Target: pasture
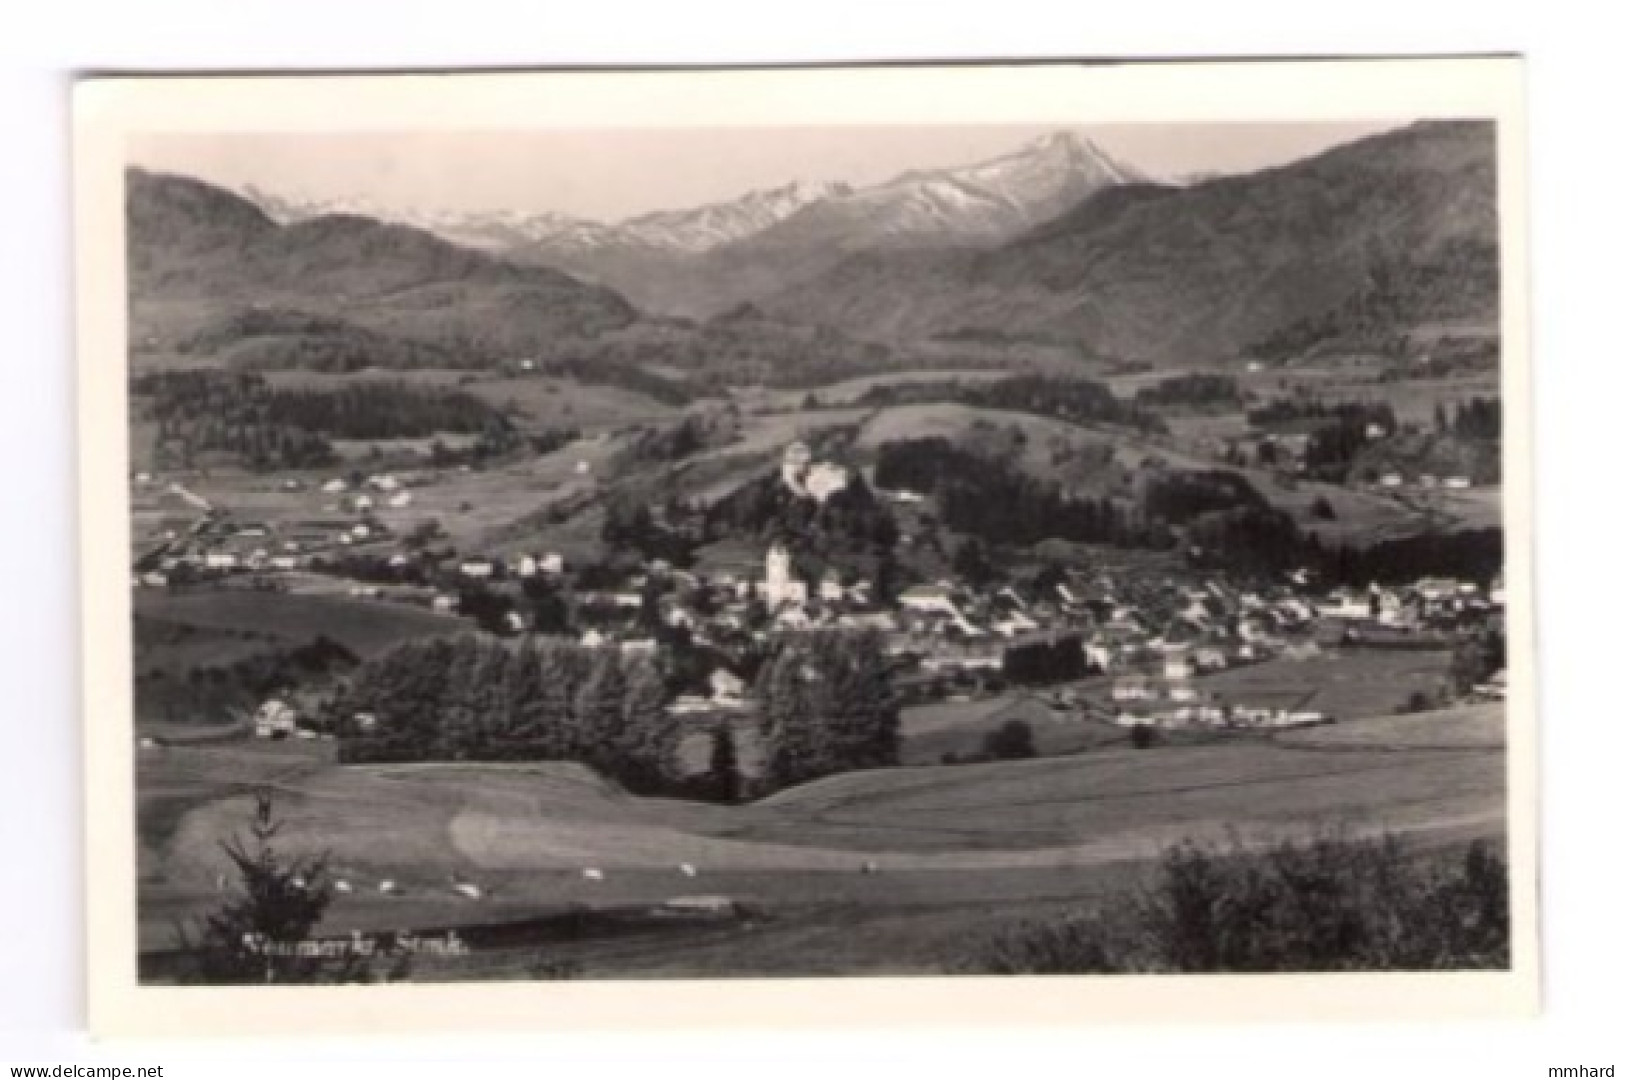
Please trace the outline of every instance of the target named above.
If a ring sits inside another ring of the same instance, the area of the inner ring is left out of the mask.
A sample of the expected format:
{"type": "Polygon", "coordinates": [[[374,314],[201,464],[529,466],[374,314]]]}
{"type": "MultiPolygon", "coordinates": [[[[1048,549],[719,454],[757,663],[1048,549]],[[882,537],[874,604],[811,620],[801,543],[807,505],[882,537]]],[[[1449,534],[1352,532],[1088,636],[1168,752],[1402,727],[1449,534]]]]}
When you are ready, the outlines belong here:
{"type": "MultiPolygon", "coordinates": [[[[370,600],[232,589],[159,590],[143,589],[132,593],[135,618],[157,620],[169,626],[190,628],[182,659],[195,664],[217,649],[232,650],[220,641],[247,640],[245,634],[292,643],[305,643],[322,634],[365,659],[409,638],[463,632],[471,626],[462,620],[403,605],[370,600]]],[[[176,657],[160,657],[173,663],[176,657]]]]}
{"type": "Polygon", "coordinates": [[[1299,660],[1281,658],[1197,678],[1192,684],[1206,696],[1214,696],[1229,704],[1278,709],[1320,710],[1341,720],[1395,714],[1415,692],[1435,693],[1447,676],[1450,660],[1449,652],[1400,649],[1345,649],[1299,660]]]}
{"type": "Polygon", "coordinates": [[[987,699],[965,702],[937,702],[902,709],[902,762],[908,765],[932,765],[941,763],[947,753],[961,758],[981,752],[985,737],[1011,720],[1029,725],[1038,756],[1073,754],[1127,741],[1127,734],[1120,728],[1086,719],[1077,711],[1054,708],[1036,694],[1016,691],[987,699]]]}
{"type": "MultiPolygon", "coordinates": [[[[1491,737],[1501,712],[1482,710],[1391,721],[1399,730],[1329,728],[1266,739],[1142,750],[1102,748],[1071,757],[977,765],[871,770],[816,781],[746,806],[719,806],[630,796],[581,767],[567,764],[337,767],[327,760],[331,744],[230,744],[143,751],[138,758],[142,941],[151,950],[171,945],[174,919],[195,918],[219,901],[213,882],[224,867],[217,843],[246,825],[251,785],[270,784],[286,826],[277,841],[284,852],[331,852],[333,872],[354,888],[334,901],[324,932],[520,922],[579,912],[604,914],[690,895],[728,895],[762,914],[747,922],[585,938],[546,949],[545,957],[579,960],[591,975],[800,974],[839,970],[940,971],[940,946],[987,924],[991,904],[1002,914],[1052,909],[1119,884],[1169,843],[1185,837],[1268,839],[1323,823],[1393,829],[1432,844],[1500,834],[1504,817],[1504,753],[1491,737]],[[848,948],[826,951],[845,926],[869,946],[862,961],[848,948]],[[479,882],[487,896],[476,903],[448,888],[453,877],[479,882]]],[[[536,950],[476,957],[433,974],[440,978],[507,963],[522,978],[536,950]]]]}

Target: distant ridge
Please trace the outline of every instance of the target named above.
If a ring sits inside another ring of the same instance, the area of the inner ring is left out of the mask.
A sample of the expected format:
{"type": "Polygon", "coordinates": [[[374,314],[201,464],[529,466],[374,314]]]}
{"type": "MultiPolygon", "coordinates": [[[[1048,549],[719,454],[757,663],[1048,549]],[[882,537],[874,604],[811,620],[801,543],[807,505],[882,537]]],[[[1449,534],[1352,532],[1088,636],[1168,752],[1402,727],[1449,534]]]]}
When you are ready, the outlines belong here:
{"type": "Polygon", "coordinates": [[[427,231],[351,213],[331,213],[280,224],[253,202],[215,186],[187,177],[130,169],[126,175],[127,238],[132,306],[144,338],[158,344],[187,337],[197,326],[168,325],[153,312],[176,313],[202,305],[215,312],[232,305],[278,307],[339,316],[360,327],[440,346],[495,353],[522,351],[561,337],[589,336],[631,324],[638,312],[614,291],[583,283],[555,269],[522,265],[454,244],[427,231]]]}
{"type": "Polygon", "coordinates": [[[1103,187],[1146,180],[1140,169],[1114,159],[1084,135],[1062,131],[1043,136],[1007,153],[969,165],[909,171],[872,187],[801,181],[694,208],[654,211],[613,224],[553,213],[384,209],[364,199],[302,202],[250,187],[241,193],[282,224],[336,212],[355,213],[426,230],[459,243],[529,264],[550,266],[618,290],[648,311],[704,318],[815,275],[847,255],[868,250],[998,243],[1057,215],[1103,187]]]}
{"type": "Polygon", "coordinates": [[[1233,360],[1252,348],[1308,346],[1338,335],[1363,335],[1374,340],[1437,324],[1497,325],[1498,273],[1493,124],[1433,121],[1359,140],[1289,165],[1182,186],[1120,183],[1101,189],[1071,210],[1000,245],[981,250],[866,252],[761,300],[762,308],[783,318],[814,322],[877,340],[972,334],[1074,341],[1099,353],[1158,364],[1233,360]]]}

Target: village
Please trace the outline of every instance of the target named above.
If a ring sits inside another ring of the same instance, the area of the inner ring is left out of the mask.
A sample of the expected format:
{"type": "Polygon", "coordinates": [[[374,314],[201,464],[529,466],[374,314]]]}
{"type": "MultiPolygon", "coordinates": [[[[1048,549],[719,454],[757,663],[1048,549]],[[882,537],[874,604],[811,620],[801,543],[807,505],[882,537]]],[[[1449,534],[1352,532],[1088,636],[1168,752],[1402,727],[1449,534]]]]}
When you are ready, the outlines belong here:
{"type": "MultiPolygon", "coordinates": [[[[407,507],[422,476],[383,474],[313,482],[329,513],[280,524],[240,520],[172,483],[166,491],[198,514],[189,526],[176,521],[139,552],[131,582],[136,589],[246,589],[342,596],[359,603],[406,605],[468,620],[499,637],[542,634],[571,637],[584,646],[650,656],[681,649],[689,673],[667,709],[700,725],[749,714],[752,664],[782,636],[870,630],[883,640],[903,703],[964,702],[1016,687],[1044,686],[1054,707],[1126,728],[1187,729],[1283,728],[1327,723],[1339,719],[1312,701],[1209,692],[1204,677],[1276,660],[1304,660],[1341,648],[1448,651],[1473,634],[1502,629],[1505,587],[1430,576],[1402,585],[1323,588],[1307,569],[1268,583],[1231,581],[1223,573],[1116,571],[1051,565],[1023,580],[977,584],[954,575],[901,587],[888,597],[867,577],[829,567],[814,580],[801,575],[785,542],[769,542],[758,563],[737,558],[720,567],[681,568],[659,558],[575,567],[557,550],[535,550],[503,555],[436,550],[432,521],[397,535],[374,514],[375,506],[407,507]]],[[[799,442],[785,452],[778,479],[797,497],[822,501],[847,484],[845,469],[813,458],[799,442]]],[[[276,697],[255,714],[258,735],[316,737],[299,709],[276,697]]],[[[1479,701],[1502,697],[1505,673],[1489,672],[1466,693],[1479,701]]],[[[916,492],[879,492],[897,507],[913,508],[923,500],[916,492]]],[[[159,483],[142,473],[138,487],[159,483]]]]}

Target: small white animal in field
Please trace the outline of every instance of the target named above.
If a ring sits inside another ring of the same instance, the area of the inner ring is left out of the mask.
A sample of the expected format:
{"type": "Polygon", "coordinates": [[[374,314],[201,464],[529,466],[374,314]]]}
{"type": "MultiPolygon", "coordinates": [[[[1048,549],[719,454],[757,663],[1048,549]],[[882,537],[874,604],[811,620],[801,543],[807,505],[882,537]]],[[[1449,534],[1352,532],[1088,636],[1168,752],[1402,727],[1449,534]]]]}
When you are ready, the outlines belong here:
{"type": "Polygon", "coordinates": [[[306,888],[307,886],[306,880],[301,876],[297,876],[292,878],[290,883],[294,888],[302,890],[306,888]]]}
{"type": "Polygon", "coordinates": [[[398,891],[396,884],[392,879],[387,879],[379,882],[377,887],[379,892],[385,894],[393,894],[398,891]]]}
{"type": "Polygon", "coordinates": [[[687,863],[683,863],[678,866],[679,871],[683,876],[691,878],[697,876],[697,869],[691,864],[687,863]]]}
{"type": "Polygon", "coordinates": [[[478,900],[483,897],[484,892],[479,885],[473,882],[463,880],[454,873],[448,876],[453,891],[471,900],[478,900]]]}
{"type": "Polygon", "coordinates": [[[862,865],[861,872],[865,874],[873,874],[878,872],[879,867],[877,863],[873,861],[865,861],[862,865]]]}
{"type": "Polygon", "coordinates": [[[583,878],[593,881],[604,881],[604,875],[602,871],[595,867],[590,867],[582,869],[582,874],[583,878]]]}
{"type": "Polygon", "coordinates": [[[352,887],[348,881],[344,879],[336,879],[333,886],[335,892],[339,893],[348,894],[352,892],[352,887]]]}

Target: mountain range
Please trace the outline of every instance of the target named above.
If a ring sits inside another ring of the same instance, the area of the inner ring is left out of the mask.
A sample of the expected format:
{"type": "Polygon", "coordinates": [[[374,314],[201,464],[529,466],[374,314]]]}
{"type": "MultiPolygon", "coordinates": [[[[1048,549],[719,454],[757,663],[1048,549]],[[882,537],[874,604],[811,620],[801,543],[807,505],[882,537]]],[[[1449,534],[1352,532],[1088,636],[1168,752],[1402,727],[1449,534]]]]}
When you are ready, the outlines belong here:
{"type": "Polygon", "coordinates": [[[1330,342],[1385,346],[1396,336],[1445,325],[1494,334],[1499,289],[1493,124],[1431,121],[1361,139],[1291,164],[1246,174],[1159,184],[1072,133],[1049,136],[990,162],[910,173],[871,187],[798,184],[698,209],[651,213],[612,226],[553,215],[415,215],[412,224],[357,214],[360,203],[299,208],[261,192],[256,200],[186,177],[129,170],[127,198],[132,318],[142,342],[220,341],[200,324],[227,315],[226,328],[300,327],[297,357],[345,353],[422,356],[422,350],[382,348],[378,335],[480,363],[504,356],[570,353],[580,365],[613,352],[617,364],[704,370],[806,385],[822,351],[840,355],[842,370],[881,356],[853,343],[880,342],[892,359],[923,338],[1060,342],[1094,354],[1161,365],[1233,361],[1245,355],[1283,357],[1330,342]],[[251,309],[276,309],[277,320],[229,318],[251,309]],[[614,340],[608,352],[581,344],[614,340]]]}
{"type": "Polygon", "coordinates": [[[1224,361],[1282,339],[1310,346],[1319,337],[1361,335],[1376,339],[1439,324],[1494,330],[1499,286],[1493,125],[1474,122],[1429,122],[1363,139],[1289,165],[1187,185],[1117,184],[1094,193],[1066,213],[1004,243],[989,246],[864,252],[758,301],[763,310],[782,318],[839,327],[861,338],[884,340],[945,336],[1038,338],[1082,343],[1096,353],[1157,364],[1224,361]]]}
{"type": "Polygon", "coordinates": [[[127,253],[132,322],[137,340],[157,349],[192,339],[205,324],[250,308],[334,317],[367,330],[487,357],[521,353],[561,339],[590,338],[635,322],[639,313],[618,294],[546,267],[521,265],[452,243],[428,231],[348,213],[334,213],[280,224],[253,203],[226,190],[191,178],[132,169],[126,172],[127,253]]]}
{"type": "Polygon", "coordinates": [[[655,211],[612,224],[552,213],[383,209],[363,199],[300,203],[251,187],[241,192],[274,218],[285,223],[336,213],[356,213],[426,229],[450,240],[530,264],[551,266],[616,289],[641,307],[659,313],[705,317],[818,274],[847,255],[862,251],[964,243],[985,244],[1007,239],[1057,215],[1103,187],[1146,179],[1138,169],[1113,159],[1091,141],[1072,132],[1057,132],[990,160],[957,167],[911,171],[875,186],[798,182],[691,209],[655,211]]]}

